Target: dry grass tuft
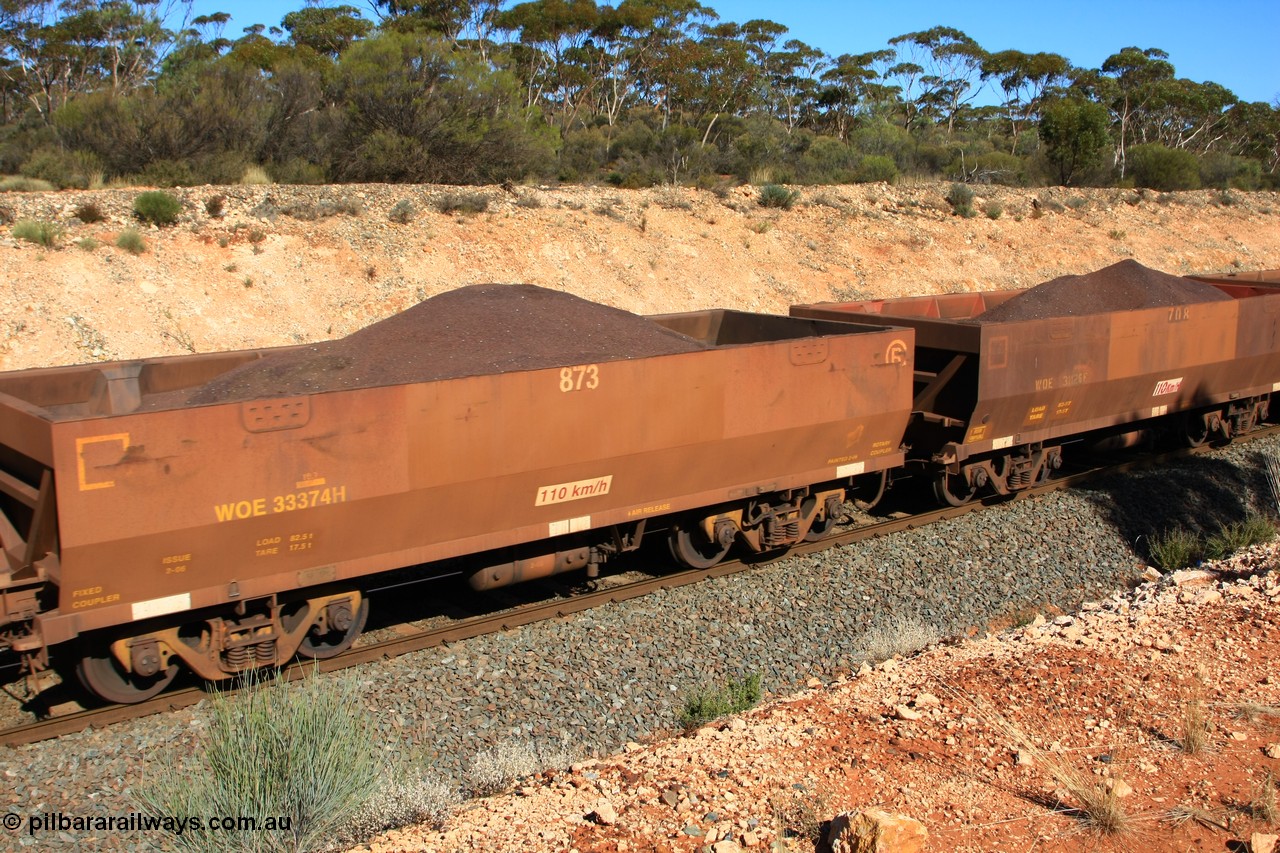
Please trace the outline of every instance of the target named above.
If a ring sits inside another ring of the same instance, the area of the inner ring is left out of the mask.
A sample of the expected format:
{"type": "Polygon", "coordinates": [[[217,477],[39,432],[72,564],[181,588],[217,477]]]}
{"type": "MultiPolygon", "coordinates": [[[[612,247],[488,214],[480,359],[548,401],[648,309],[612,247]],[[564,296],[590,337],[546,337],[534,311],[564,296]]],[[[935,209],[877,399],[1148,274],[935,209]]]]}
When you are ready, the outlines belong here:
{"type": "Polygon", "coordinates": [[[1229,826],[1218,818],[1213,812],[1196,806],[1188,805],[1179,805],[1174,807],[1162,816],[1162,820],[1176,827],[1193,822],[1207,828],[1215,828],[1225,831],[1230,831],[1229,826]]]}
{"type": "Polygon", "coordinates": [[[1253,818],[1273,826],[1280,824],[1280,807],[1277,803],[1277,778],[1272,772],[1268,771],[1264,779],[1255,790],[1250,806],[1253,818]]]}
{"type": "Polygon", "coordinates": [[[1210,732],[1206,701],[1205,671],[1203,667],[1198,667],[1194,673],[1189,687],[1184,690],[1183,700],[1179,719],[1181,736],[1179,742],[1182,752],[1188,755],[1196,755],[1208,748],[1210,741],[1210,732]]]}
{"type": "Polygon", "coordinates": [[[1051,752],[1041,747],[1019,726],[1001,715],[996,709],[972,696],[965,696],[977,710],[982,719],[1009,742],[1010,747],[1029,756],[1034,766],[1045,769],[1063,796],[1059,800],[1065,812],[1076,816],[1088,827],[1102,834],[1117,835],[1130,829],[1133,822],[1109,780],[1094,775],[1079,768],[1065,755],[1051,752]]]}

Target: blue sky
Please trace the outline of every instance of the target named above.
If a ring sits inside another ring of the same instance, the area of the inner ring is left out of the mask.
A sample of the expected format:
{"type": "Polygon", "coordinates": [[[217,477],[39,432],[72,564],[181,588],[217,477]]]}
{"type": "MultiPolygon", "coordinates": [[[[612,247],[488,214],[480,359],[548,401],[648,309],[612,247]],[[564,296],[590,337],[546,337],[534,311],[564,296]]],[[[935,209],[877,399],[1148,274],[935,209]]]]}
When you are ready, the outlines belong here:
{"type": "MultiPolygon", "coordinates": [[[[1187,0],[1080,0],[1047,3],[974,0],[966,3],[913,0],[909,2],[809,0],[782,4],[774,0],[702,0],[725,20],[740,22],[763,17],[789,27],[790,36],[833,55],[882,49],[891,37],[943,24],[966,32],[987,50],[1013,49],[1061,53],[1078,66],[1098,67],[1106,57],[1126,46],[1166,49],[1180,77],[1223,84],[1243,100],[1273,102],[1280,94],[1280,64],[1276,60],[1275,44],[1280,31],[1280,3],[1275,0],[1224,0],[1212,3],[1187,0]]],[[[278,25],[285,13],[303,7],[303,0],[196,0],[193,15],[224,11],[234,17],[225,34],[234,39],[249,24],[278,25]]],[[[344,0],[351,5],[368,10],[364,0],[344,0]]]]}

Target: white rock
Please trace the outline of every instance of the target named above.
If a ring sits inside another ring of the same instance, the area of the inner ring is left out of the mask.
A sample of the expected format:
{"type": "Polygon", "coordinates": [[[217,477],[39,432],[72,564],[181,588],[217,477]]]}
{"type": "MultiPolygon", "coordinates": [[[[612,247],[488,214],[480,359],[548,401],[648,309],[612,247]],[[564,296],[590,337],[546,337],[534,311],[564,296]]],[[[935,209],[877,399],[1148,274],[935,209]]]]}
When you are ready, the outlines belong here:
{"type": "Polygon", "coordinates": [[[1266,834],[1255,832],[1250,836],[1249,849],[1250,853],[1274,853],[1280,836],[1273,834],[1266,834]]]}
{"type": "Polygon", "coordinates": [[[832,853],[923,853],[929,834],[922,823],[904,815],[891,814],[878,809],[866,809],[859,812],[842,813],[832,819],[826,841],[832,853]]]}
{"type": "Polygon", "coordinates": [[[616,823],[618,817],[615,807],[607,800],[600,800],[596,805],[594,810],[591,815],[595,822],[601,825],[612,825],[616,823]]]}

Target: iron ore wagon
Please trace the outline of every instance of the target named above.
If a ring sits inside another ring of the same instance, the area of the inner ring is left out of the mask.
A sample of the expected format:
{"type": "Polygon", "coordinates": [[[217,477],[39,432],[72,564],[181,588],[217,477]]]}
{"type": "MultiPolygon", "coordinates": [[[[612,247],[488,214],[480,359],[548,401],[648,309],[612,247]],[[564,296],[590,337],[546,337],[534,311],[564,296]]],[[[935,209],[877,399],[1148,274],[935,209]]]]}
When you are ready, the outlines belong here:
{"type": "Polygon", "coordinates": [[[75,660],[82,682],[108,701],[135,702],[161,691],[183,664],[203,678],[218,679],[295,656],[327,657],[344,650],[361,631],[369,608],[362,582],[374,573],[468,555],[472,586],[483,589],[599,564],[655,533],[666,536],[677,559],[694,567],[714,564],[736,540],[762,552],[822,533],[844,499],[876,498],[888,470],[903,464],[901,439],[911,412],[912,330],[715,310],[646,319],[535,287],[486,285],[452,291],[340,340],[318,345],[28,370],[0,374],[0,583],[2,640],[37,673],[54,657],[75,660]]]}
{"type": "Polygon", "coordinates": [[[1234,276],[1187,278],[1165,275],[1128,260],[1088,275],[1061,277],[1029,289],[794,306],[791,315],[814,319],[868,321],[908,327],[916,331],[913,415],[906,434],[909,467],[926,473],[940,502],[959,505],[984,492],[1006,495],[1045,479],[1061,465],[1064,439],[1122,437],[1129,441],[1147,432],[1174,434],[1193,445],[1246,432],[1268,417],[1271,394],[1280,390],[1280,271],[1234,276]]]}

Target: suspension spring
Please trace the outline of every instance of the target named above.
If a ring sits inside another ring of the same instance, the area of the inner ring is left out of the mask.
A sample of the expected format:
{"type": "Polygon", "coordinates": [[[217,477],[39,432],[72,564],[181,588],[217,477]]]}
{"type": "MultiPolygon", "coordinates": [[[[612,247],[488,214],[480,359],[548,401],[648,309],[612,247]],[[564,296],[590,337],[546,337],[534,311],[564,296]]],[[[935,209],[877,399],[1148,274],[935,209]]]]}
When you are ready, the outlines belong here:
{"type": "Polygon", "coordinates": [[[269,664],[275,662],[277,655],[277,643],[276,638],[272,637],[256,644],[254,648],[257,661],[260,664],[269,664]]]}
{"type": "Polygon", "coordinates": [[[253,650],[251,646],[238,646],[225,650],[224,657],[228,668],[232,670],[240,670],[249,666],[252,660],[253,650]]]}

